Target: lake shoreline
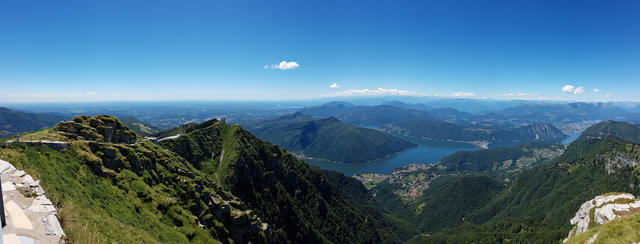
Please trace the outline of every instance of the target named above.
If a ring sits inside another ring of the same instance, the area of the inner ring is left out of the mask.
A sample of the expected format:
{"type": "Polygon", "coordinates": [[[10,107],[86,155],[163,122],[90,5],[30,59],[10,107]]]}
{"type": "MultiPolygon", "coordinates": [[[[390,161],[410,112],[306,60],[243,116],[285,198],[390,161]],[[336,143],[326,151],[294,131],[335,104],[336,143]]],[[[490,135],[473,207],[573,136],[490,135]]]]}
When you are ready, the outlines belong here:
{"type": "Polygon", "coordinates": [[[330,170],[337,171],[349,176],[366,173],[389,174],[395,169],[410,164],[433,164],[437,162],[443,157],[459,151],[466,151],[479,150],[483,148],[473,144],[467,143],[448,141],[441,141],[427,140],[421,138],[398,136],[417,145],[417,146],[389,155],[381,159],[370,161],[363,163],[346,163],[327,160],[309,159],[308,157],[300,158],[308,164],[326,170],[330,170]]]}

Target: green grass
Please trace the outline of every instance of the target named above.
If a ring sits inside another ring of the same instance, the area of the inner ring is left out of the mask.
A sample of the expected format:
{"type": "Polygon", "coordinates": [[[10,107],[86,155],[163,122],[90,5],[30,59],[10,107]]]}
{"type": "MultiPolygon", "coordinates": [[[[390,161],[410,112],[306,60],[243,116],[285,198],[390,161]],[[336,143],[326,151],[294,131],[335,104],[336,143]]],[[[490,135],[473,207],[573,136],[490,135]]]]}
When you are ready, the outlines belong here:
{"type": "Polygon", "coordinates": [[[257,215],[247,212],[244,204],[214,183],[208,176],[177,155],[148,141],[138,140],[133,144],[129,144],[131,138],[139,138],[113,116],[75,117],[75,126],[80,125],[78,132],[101,140],[108,130],[95,129],[105,125],[113,125],[113,139],[118,138],[127,143],[110,143],[74,139],[79,135],[54,129],[40,131],[40,133],[58,133],[71,141],[71,146],[58,152],[47,147],[18,144],[0,147],[0,157],[40,180],[44,190],[59,211],[62,224],[72,243],[217,243],[232,238],[241,241],[263,242],[266,234],[260,230],[243,232],[257,221],[257,215]],[[217,209],[229,208],[229,213],[216,214],[217,209]],[[225,200],[228,204],[222,202],[214,203],[212,198],[225,200]]]}
{"type": "Polygon", "coordinates": [[[49,198],[60,208],[64,205],[72,204],[78,216],[71,221],[65,222],[63,228],[71,240],[82,244],[85,233],[93,232],[97,243],[113,242],[118,243],[155,243],[159,242],[174,243],[188,242],[186,236],[160,220],[163,215],[159,210],[145,208],[142,201],[130,193],[112,185],[111,180],[102,178],[94,174],[88,167],[77,160],[73,155],[62,153],[43,147],[27,147],[22,149],[8,148],[0,150],[0,154],[19,169],[38,172],[38,177],[49,198]]]}

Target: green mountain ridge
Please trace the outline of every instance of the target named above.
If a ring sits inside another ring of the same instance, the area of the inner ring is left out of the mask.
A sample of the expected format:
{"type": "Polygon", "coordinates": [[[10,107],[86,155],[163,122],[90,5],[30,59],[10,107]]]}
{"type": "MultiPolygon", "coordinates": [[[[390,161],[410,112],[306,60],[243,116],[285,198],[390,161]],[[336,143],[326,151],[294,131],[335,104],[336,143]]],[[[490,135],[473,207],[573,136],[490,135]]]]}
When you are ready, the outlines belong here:
{"type": "Polygon", "coordinates": [[[0,138],[7,137],[31,131],[36,131],[46,127],[50,127],[65,119],[63,116],[51,114],[37,113],[28,113],[17,111],[2,107],[0,107],[0,138]]]}
{"type": "Polygon", "coordinates": [[[299,113],[289,115],[275,119],[257,122],[246,126],[247,129],[260,138],[276,144],[304,157],[318,159],[348,163],[360,163],[382,158],[416,146],[412,143],[376,130],[348,125],[334,118],[318,119],[299,113]]]}
{"type": "Polygon", "coordinates": [[[328,181],[322,170],[310,166],[273,144],[260,140],[239,126],[230,126],[221,122],[209,121],[202,124],[190,124],[174,130],[182,135],[174,139],[160,141],[160,145],[180,155],[201,171],[206,173],[226,189],[238,197],[267,222],[272,226],[272,236],[280,242],[398,242],[406,235],[404,230],[389,231],[394,225],[389,217],[376,208],[359,209],[360,204],[345,199],[333,183],[328,181]]]}
{"type": "Polygon", "coordinates": [[[589,127],[585,130],[577,140],[602,139],[608,136],[613,136],[635,143],[640,143],[640,125],[617,121],[604,121],[589,127]]]}
{"type": "Polygon", "coordinates": [[[484,141],[490,143],[503,143],[515,144],[533,142],[556,142],[568,137],[551,124],[541,123],[533,123],[529,125],[513,128],[491,128],[475,126],[463,126],[443,121],[433,120],[410,120],[387,125],[384,126],[380,129],[389,133],[434,140],[447,141],[452,141],[475,142],[484,141]]]}

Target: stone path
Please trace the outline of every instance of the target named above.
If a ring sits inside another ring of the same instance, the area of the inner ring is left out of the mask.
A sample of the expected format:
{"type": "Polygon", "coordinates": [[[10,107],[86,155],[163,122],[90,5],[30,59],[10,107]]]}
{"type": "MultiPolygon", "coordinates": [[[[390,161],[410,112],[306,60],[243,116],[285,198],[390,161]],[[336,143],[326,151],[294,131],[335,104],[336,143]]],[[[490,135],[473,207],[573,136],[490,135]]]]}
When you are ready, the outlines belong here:
{"type": "Polygon", "coordinates": [[[46,197],[44,191],[37,181],[23,171],[17,169],[12,165],[6,161],[0,160],[0,173],[6,220],[6,225],[2,230],[2,244],[36,244],[63,243],[64,232],[61,227],[57,218],[57,212],[51,201],[46,197]]]}

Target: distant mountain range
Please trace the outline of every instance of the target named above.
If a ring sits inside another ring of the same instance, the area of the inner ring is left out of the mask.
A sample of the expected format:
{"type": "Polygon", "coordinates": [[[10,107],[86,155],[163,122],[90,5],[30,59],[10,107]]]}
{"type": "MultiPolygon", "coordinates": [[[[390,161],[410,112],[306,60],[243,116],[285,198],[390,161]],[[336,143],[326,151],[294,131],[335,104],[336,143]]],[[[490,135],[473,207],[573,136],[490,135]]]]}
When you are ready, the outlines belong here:
{"type": "Polygon", "coordinates": [[[375,130],[348,125],[335,118],[319,119],[300,113],[296,113],[269,120],[261,121],[246,125],[245,128],[260,138],[269,141],[285,148],[290,151],[305,157],[348,163],[360,163],[382,158],[407,149],[417,145],[391,135],[375,130]]]}
{"type": "Polygon", "coordinates": [[[352,104],[343,102],[332,102],[320,106],[301,109],[300,112],[319,118],[326,118],[333,117],[348,124],[366,126],[377,126],[397,122],[416,119],[427,119],[431,117],[427,112],[416,110],[409,110],[388,105],[362,106],[356,106],[352,104]]]}
{"type": "Polygon", "coordinates": [[[511,144],[524,143],[538,141],[545,141],[549,142],[560,141],[568,136],[550,124],[542,123],[534,123],[529,125],[513,128],[499,128],[475,126],[468,126],[458,125],[444,121],[430,120],[411,120],[383,126],[380,130],[390,133],[433,140],[448,141],[496,143],[505,144],[511,144]]]}
{"type": "Polygon", "coordinates": [[[531,122],[536,121],[550,123],[559,123],[576,122],[588,120],[624,120],[631,114],[623,109],[609,103],[569,103],[567,104],[525,104],[496,111],[485,114],[480,118],[487,120],[521,121],[526,122],[531,122]]]}
{"type": "Polygon", "coordinates": [[[17,111],[2,107],[0,107],[0,137],[6,137],[31,131],[34,131],[53,126],[57,123],[65,119],[65,117],[57,115],[41,113],[28,113],[17,111]]]}
{"type": "Polygon", "coordinates": [[[468,126],[472,125],[506,127],[520,126],[537,122],[542,122],[556,125],[567,133],[579,132],[588,126],[603,120],[636,121],[640,122],[640,114],[630,112],[612,103],[552,103],[517,101],[513,101],[509,103],[484,103],[472,100],[440,100],[429,102],[411,104],[393,100],[384,102],[380,105],[356,105],[345,102],[333,102],[318,106],[299,109],[298,111],[320,118],[335,117],[349,124],[365,126],[379,126],[413,120],[440,120],[460,125],[468,126]],[[480,107],[471,113],[458,109],[460,104],[475,104],[480,107]],[[484,110],[479,108],[485,106],[484,110]]]}

